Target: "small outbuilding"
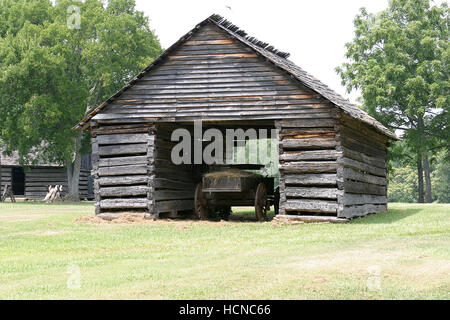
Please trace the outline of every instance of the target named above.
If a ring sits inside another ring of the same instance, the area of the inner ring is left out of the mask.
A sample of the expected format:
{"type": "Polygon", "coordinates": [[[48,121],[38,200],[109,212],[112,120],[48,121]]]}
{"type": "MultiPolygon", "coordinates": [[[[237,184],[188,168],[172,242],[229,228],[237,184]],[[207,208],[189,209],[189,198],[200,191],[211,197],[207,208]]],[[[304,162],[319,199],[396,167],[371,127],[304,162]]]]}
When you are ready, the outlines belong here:
{"type": "MultiPolygon", "coordinates": [[[[21,165],[16,151],[10,156],[3,154],[0,147],[0,172],[1,192],[3,192],[8,185],[16,197],[24,198],[26,200],[43,200],[48,192],[48,186],[62,185],[63,189],[63,194],[68,191],[67,175],[65,167],[57,163],[41,162],[28,166],[21,165]]],[[[81,199],[93,199],[93,184],[90,177],[91,165],[90,155],[84,155],[82,158],[82,168],[80,172],[79,188],[81,199]]]]}
{"type": "Polygon", "coordinates": [[[109,99],[86,114],[75,129],[90,130],[92,137],[92,155],[96,214],[105,218],[114,218],[124,212],[140,212],[153,218],[169,212],[171,216],[194,209],[194,188],[208,168],[207,164],[175,164],[171,159],[171,151],[177,142],[172,141],[172,131],[181,128],[193,133],[195,121],[202,121],[203,129],[216,128],[222,132],[230,128],[272,129],[278,142],[279,194],[279,218],[349,218],[387,211],[386,154],[388,142],[398,138],[390,130],[287,59],[288,54],[250,36],[218,15],[213,15],[200,23],[170,47],[122,89],[109,99]]]}

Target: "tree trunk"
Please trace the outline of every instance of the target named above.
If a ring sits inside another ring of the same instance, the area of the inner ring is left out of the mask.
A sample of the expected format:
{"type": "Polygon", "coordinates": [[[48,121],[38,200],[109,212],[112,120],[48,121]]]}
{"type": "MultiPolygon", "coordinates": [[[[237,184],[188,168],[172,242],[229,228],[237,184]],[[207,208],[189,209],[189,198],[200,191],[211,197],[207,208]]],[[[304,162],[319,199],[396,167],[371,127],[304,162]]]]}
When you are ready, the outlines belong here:
{"type": "Polygon", "coordinates": [[[417,160],[418,180],[418,202],[420,203],[424,203],[424,188],[423,173],[422,160],[422,156],[420,152],[419,152],[417,156],[417,160]]]}
{"type": "Polygon", "coordinates": [[[79,181],[81,166],[81,152],[80,154],[81,147],[82,133],[78,131],[75,141],[75,149],[74,158],[70,160],[66,161],[66,166],[68,181],[68,192],[67,199],[74,201],[80,201],[79,185],[79,181]]]}
{"type": "Polygon", "coordinates": [[[1,161],[2,163],[1,159],[2,161],[2,150],[0,147],[0,201],[1,203],[2,193],[2,166],[1,161]]]}
{"type": "Polygon", "coordinates": [[[423,167],[425,175],[425,202],[427,203],[431,203],[432,201],[432,190],[431,181],[430,170],[428,154],[426,151],[423,158],[423,167]]]}

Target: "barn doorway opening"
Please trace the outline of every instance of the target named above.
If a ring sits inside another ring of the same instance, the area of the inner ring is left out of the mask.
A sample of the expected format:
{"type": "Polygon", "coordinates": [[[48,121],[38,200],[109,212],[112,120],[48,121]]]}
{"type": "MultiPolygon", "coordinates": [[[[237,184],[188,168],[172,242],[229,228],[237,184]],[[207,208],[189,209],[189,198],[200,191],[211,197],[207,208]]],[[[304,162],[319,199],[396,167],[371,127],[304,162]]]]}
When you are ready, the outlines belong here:
{"type": "Polygon", "coordinates": [[[198,124],[188,123],[167,124],[159,123],[156,129],[155,160],[156,167],[155,184],[155,209],[159,217],[179,217],[192,214],[201,219],[224,219],[249,221],[273,219],[274,204],[279,202],[278,182],[279,178],[278,165],[278,137],[273,121],[234,122],[204,121],[199,129],[198,124]],[[179,129],[184,130],[184,134],[175,135],[175,141],[171,139],[173,131],[179,129]],[[178,147],[188,140],[186,149],[178,147]],[[262,214],[257,212],[257,207],[259,211],[265,210],[262,214]],[[179,138],[186,135],[191,138],[179,138]],[[174,153],[177,157],[174,161],[174,153]]]}
{"type": "Polygon", "coordinates": [[[12,188],[14,195],[24,195],[25,193],[25,175],[24,171],[22,167],[13,167],[12,169],[11,180],[12,188]]]}

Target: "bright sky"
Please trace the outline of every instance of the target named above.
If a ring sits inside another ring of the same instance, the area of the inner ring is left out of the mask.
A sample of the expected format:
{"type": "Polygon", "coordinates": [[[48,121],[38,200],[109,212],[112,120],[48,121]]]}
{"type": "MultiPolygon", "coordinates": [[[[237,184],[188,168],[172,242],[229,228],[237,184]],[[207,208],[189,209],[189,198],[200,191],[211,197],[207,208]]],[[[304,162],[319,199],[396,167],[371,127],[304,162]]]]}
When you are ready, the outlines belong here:
{"type": "Polygon", "coordinates": [[[150,17],[150,25],[159,38],[163,47],[167,48],[200,22],[214,13],[220,14],[251,35],[274,46],[281,51],[288,51],[291,55],[289,59],[342,95],[354,102],[359,95],[356,91],[349,95],[341,84],[340,77],[335,73],[335,68],[344,62],[345,44],[353,39],[353,20],[361,7],[367,8],[369,12],[378,12],[386,8],[388,4],[388,0],[252,0],[160,0],[156,1],[136,0],[137,8],[150,17]]]}

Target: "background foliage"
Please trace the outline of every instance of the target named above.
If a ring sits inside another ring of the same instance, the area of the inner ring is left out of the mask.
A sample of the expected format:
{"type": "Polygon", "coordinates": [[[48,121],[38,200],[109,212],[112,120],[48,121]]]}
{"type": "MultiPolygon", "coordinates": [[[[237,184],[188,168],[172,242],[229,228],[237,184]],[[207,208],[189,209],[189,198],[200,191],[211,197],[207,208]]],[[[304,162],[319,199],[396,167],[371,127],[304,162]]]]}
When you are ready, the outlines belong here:
{"type": "Polygon", "coordinates": [[[96,106],[108,98],[145,67],[162,52],[159,41],[150,28],[148,19],[143,13],[136,10],[134,0],[110,0],[105,3],[99,0],[74,1],[68,0],[60,0],[53,3],[49,0],[25,0],[11,1],[0,1],[0,119],[0,134],[7,146],[7,151],[18,150],[23,163],[32,163],[38,159],[29,156],[30,152],[39,147],[41,159],[64,163],[68,169],[69,187],[71,179],[77,179],[79,162],[82,145],[81,133],[72,129],[88,109],[96,106]]]}
{"type": "Polygon", "coordinates": [[[449,93],[450,84],[449,75],[449,66],[450,54],[448,21],[448,6],[446,2],[439,6],[433,4],[428,0],[390,0],[387,10],[374,14],[369,13],[363,8],[354,21],[355,32],[354,39],[347,44],[346,62],[337,70],[348,90],[359,89],[362,95],[362,106],[368,113],[399,134],[404,141],[393,146],[389,151],[391,175],[391,196],[400,192],[403,186],[409,194],[396,197],[412,202],[411,194],[415,194],[419,202],[430,202],[438,197],[432,193],[433,187],[440,191],[444,182],[448,180],[448,174],[444,169],[447,165],[443,163],[439,166],[431,164],[437,161],[448,161],[446,154],[449,147],[450,136],[449,115],[450,108],[449,93]],[[438,168],[447,176],[440,180],[433,180],[440,185],[433,186],[432,176],[438,168]],[[415,166],[416,174],[412,172],[415,166]]]}

